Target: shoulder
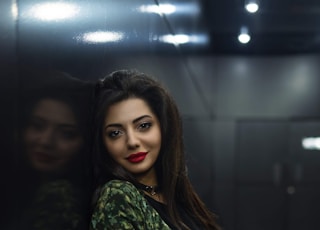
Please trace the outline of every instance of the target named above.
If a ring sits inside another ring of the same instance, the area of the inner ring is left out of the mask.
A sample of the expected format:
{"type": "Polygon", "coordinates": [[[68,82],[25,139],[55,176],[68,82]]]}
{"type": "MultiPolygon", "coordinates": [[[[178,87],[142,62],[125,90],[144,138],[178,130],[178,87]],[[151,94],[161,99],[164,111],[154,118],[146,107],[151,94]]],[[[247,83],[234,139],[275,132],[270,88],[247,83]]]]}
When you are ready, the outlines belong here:
{"type": "Polygon", "coordinates": [[[130,182],[118,180],[113,180],[108,182],[102,187],[99,198],[91,219],[91,229],[103,229],[107,228],[122,229],[169,229],[167,225],[163,221],[157,212],[150,206],[142,193],[130,182]]]}
{"type": "Polygon", "coordinates": [[[132,201],[132,199],[140,197],[143,197],[140,191],[131,183],[127,181],[117,180],[112,180],[108,182],[101,188],[100,194],[100,198],[98,199],[110,199],[114,200],[116,198],[122,199],[125,198],[126,202],[128,202],[132,201]]]}
{"type": "Polygon", "coordinates": [[[123,210],[128,209],[137,210],[142,208],[140,207],[145,207],[147,202],[142,193],[131,183],[127,181],[117,180],[111,180],[104,185],[101,189],[99,197],[97,204],[97,208],[101,210],[108,210],[108,212],[113,210],[115,211],[123,209],[123,210]]]}
{"type": "Polygon", "coordinates": [[[119,180],[112,180],[103,185],[101,192],[102,191],[109,190],[119,191],[117,190],[122,190],[128,191],[126,190],[133,191],[138,191],[138,189],[131,183],[127,181],[119,180]]]}

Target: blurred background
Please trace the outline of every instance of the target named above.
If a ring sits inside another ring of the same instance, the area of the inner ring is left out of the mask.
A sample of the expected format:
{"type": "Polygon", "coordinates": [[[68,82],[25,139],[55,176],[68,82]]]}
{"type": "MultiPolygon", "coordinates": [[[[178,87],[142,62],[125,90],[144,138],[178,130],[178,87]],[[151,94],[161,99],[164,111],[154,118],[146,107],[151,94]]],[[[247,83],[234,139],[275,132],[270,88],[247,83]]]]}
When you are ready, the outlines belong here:
{"type": "MultiPolygon", "coordinates": [[[[0,5],[0,30],[1,116],[0,123],[2,131],[1,144],[1,229],[27,229],[22,223],[33,224],[38,214],[25,218],[32,204],[25,204],[23,196],[30,181],[22,169],[25,161],[20,155],[26,150],[21,142],[25,137],[24,124],[20,118],[31,92],[46,91],[47,87],[56,92],[70,92],[65,83],[53,84],[46,73],[38,74],[29,73],[29,69],[56,69],[84,82],[76,91],[91,96],[92,82],[117,69],[133,68],[155,76],[167,86],[176,100],[183,117],[186,149],[190,177],[196,189],[209,208],[217,214],[224,230],[312,230],[319,229],[318,215],[320,211],[320,47],[320,2],[315,0],[120,0],[49,0],[1,0],[0,5]]],[[[34,195],[43,182],[52,182],[51,178],[43,180],[42,175],[29,192],[30,197],[34,195]]],[[[84,176],[82,182],[74,182],[81,192],[90,185],[90,177],[84,176]]],[[[86,207],[88,201],[80,199],[82,210],[86,207]]],[[[86,175],[86,166],[77,169],[86,175]]],[[[41,162],[50,163],[51,159],[41,158],[41,162]]],[[[90,125],[84,122],[81,127],[90,129],[90,125]]],[[[90,101],[83,104],[90,110],[90,101]]],[[[62,179],[74,180],[64,175],[62,179]]],[[[44,210],[51,204],[45,203],[44,210]]],[[[85,211],[77,214],[85,216],[85,211]]],[[[79,222],[70,224],[76,227],[79,222]]]]}

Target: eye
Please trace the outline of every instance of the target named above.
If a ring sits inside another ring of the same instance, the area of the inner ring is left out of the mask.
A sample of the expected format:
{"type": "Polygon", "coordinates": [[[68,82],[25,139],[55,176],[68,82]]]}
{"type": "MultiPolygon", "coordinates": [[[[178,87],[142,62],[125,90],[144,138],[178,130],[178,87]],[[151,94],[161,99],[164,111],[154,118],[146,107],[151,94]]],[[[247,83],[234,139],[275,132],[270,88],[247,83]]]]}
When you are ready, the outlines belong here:
{"type": "Polygon", "coordinates": [[[80,134],[75,130],[62,130],[64,129],[60,130],[60,136],[65,139],[67,140],[71,140],[77,137],[80,134]]]}
{"type": "Polygon", "coordinates": [[[149,129],[152,125],[152,123],[150,122],[144,122],[140,124],[138,128],[139,129],[143,131],[149,129]]]}
{"type": "Polygon", "coordinates": [[[121,131],[119,130],[114,130],[107,132],[108,137],[113,138],[115,138],[121,135],[121,131]]]}
{"type": "Polygon", "coordinates": [[[31,121],[29,123],[29,127],[35,130],[40,131],[44,130],[46,125],[44,121],[36,119],[31,119],[31,121]]]}

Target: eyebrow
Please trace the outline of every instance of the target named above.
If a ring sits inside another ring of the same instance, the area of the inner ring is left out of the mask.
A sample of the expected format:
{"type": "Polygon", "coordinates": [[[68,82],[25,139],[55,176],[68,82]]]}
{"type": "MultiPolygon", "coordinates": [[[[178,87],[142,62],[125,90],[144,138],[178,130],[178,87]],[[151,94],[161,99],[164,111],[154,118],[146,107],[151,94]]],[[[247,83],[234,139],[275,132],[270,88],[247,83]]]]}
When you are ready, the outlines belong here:
{"type": "MultiPolygon", "coordinates": [[[[133,124],[136,123],[145,118],[152,118],[152,116],[150,115],[143,115],[139,117],[134,119],[132,122],[133,124]]],[[[109,127],[121,127],[122,125],[118,123],[111,123],[113,124],[109,124],[105,126],[105,130],[106,129],[109,127]]]]}
{"type": "MultiPolygon", "coordinates": [[[[51,121],[47,119],[42,117],[43,116],[36,115],[32,115],[30,118],[29,123],[33,121],[49,122],[51,122],[51,121]]],[[[72,122],[68,123],[68,122],[66,123],[55,123],[57,126],[65,128],[77,128],[77,124],[76,124],[72,122]]]]}

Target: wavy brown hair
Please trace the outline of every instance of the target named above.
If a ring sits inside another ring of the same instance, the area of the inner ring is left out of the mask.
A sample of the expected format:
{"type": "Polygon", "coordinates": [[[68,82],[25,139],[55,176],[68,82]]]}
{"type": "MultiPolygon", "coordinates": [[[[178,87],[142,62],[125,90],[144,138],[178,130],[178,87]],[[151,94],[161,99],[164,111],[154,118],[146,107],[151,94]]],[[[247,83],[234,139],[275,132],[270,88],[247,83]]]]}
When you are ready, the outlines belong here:
{"type": "Polygon", "coordinates": [[[209,211],[194,190],[187,174],[184,150],[182,124],[180,115],[176,104],[173,99],[163,86],[152,77],[134,70],[121,70],[112,73],[97,83],[96,89],[95,120],[95,135],[94,152],[95,172],[98,178],[97,183],[100,185],[111,179],[118,179],[127,180],[135,184],[137,183],[133,175],[122,167],[111,158],[104,145],[102,137],[103,133],[103,124],[108,108],[115,103],[131,98],[138,98],[144,100],[150,107],[160,121],[161,135],[161,147],[159,156],[155,164],[159,185],[164,196],[167,202],[167,210],[171,220],[178,229],[189,229],[182,221],[178,211],[178,206],[182,206],[186,211],[195,221],[206,229],[219,229],[217,224],[215,215],[209,211]]]}

